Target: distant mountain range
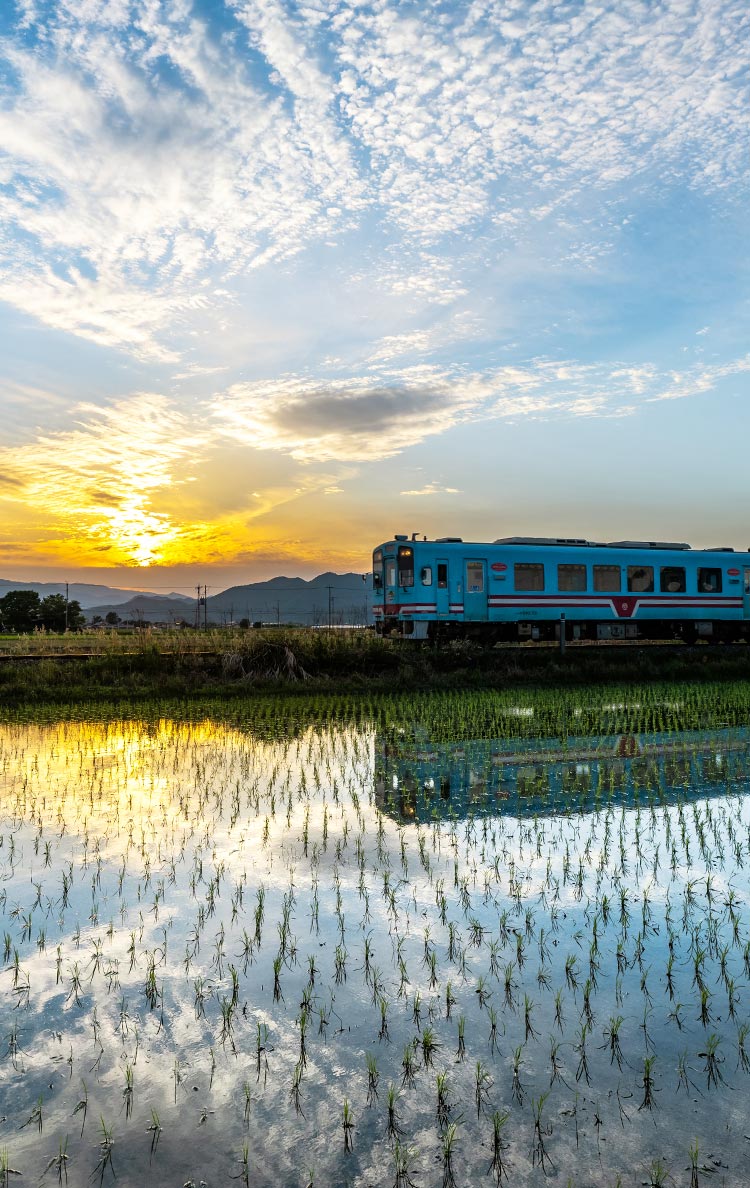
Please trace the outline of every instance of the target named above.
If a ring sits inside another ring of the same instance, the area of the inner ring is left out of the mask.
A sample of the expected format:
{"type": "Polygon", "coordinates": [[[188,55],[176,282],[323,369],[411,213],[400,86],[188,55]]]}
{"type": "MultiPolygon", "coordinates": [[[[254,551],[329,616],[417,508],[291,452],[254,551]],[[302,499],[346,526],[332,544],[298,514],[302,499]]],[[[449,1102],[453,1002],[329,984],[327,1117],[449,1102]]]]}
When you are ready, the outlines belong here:
{"type": "MultiPolygon", "coordinates": [[[[208,598],[205,603],[178,593],[164,595],[71,582],[68,597],[79,602],[89,622],[97,615],[102,619],[110,612],[116,613],[122,621],[157,623],[196,622],[220,625],[247,619],[252,622],[312,625],[332,623],[361,624],[372,621],[372,579],[355,573],[336,574],[328,572],[308,581],[301,578],[278,577],[267,581],[232,587],[208,598]]],[[[0,579],[0,597],[11,589],[32,589],[44,597],[48,594],[65,592],[65,584],[16,582],[0,579]]]]}
{"type": "MultiPolygon", "coordinates": [[[[87,583],[70,583],[68,594],[70,601],[77,600],[84,611],[106,601],[108,609],[115,609],[136,597],[147,597],[160,603],[169,602],[178,602],[184,605],[195,601],[189,597],[175,592],[166,595],[133,593],[134,591],[87,583]]],[[[4,579],[0,579],[0,597],[13,590],[31,590],[37,593],[43,598],[51,594],[65,594],[65,583],[51,583],[27,582],[4,579]]]]}

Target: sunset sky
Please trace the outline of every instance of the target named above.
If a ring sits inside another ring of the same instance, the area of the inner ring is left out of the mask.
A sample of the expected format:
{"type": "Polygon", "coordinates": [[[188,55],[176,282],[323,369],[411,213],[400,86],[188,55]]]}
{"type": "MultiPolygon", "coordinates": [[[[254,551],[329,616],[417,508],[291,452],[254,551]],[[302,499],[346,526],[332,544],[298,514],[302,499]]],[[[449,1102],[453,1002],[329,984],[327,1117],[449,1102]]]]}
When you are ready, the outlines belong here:
{"type": "Polygon", "coordinates": [[[423,2],[388,0],[3,0],[0,8],[0,578],[86,580],[149,589],[223,586],[275,576],[367,569],[373,546],[398,531],[485,539],[518,534],[683,540],[748,548],[750,103],[750,9],[745,0],[423,2]]]}

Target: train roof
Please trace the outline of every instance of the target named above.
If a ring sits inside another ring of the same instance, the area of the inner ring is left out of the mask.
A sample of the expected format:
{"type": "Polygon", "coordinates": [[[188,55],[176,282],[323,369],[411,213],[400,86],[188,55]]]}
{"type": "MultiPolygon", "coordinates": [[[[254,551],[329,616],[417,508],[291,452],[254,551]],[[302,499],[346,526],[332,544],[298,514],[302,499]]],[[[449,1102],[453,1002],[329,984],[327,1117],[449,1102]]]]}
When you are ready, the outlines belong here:
{"type": "Polygon", "coordinates": [[[519,546],[569,548],[579,549],[583,548],[621,550],[644,550],[674,552],[689,552],[705,554],[745,552],[750,550],[737,550],[733,547],[726,545],[695,549],[686,542],[623,540],[606,542],[594,541],[583,538],[566,538],[511,536],[496,539],[492,541],[466,541],[456,536],[447,536],[430,539],[414,533],[410,536],[406,534],[397,534],[386,544],[407,542],[413,544],[422,543],[446,545],[462,545],[466,547],[481,547],[505,545],[512,547],[519,546]]]}

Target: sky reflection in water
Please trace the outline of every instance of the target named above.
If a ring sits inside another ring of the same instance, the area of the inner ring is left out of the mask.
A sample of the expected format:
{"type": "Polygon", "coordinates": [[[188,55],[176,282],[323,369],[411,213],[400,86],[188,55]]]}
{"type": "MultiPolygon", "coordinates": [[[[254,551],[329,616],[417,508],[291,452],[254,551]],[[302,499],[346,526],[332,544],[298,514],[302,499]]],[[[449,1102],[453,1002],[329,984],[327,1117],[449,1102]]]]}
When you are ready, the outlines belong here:
{"type": "Polygon", "coordinates": [[[750,1173],[745,1133],[750,947],[747,919],[750,755],[747,730],[436,742],[410,727],[384,735],[364,726],[312,727],[293,738],[268,738],[216,720],[163,720],[0,725],[1,861],[5,961],[0,1072],[0,1146],[25,1180],[99,1181],[226,1184],[233,1175],[254,1184],[393,1185],[398,1138],[421,1185],[493,1181],[493,1111],[505,1116],[496,1153],[512,1184],[540,1183],[546,1174],[581,1185],[649,1182],[659,1158],[678,1183],[689,1181],[690,1144],[699,1140],[698,1167],[719,1173],[712,1183],[744,1184],[750,1173]],[[352,1111],[351,1151],[345,1151],[344,1100],[352,1111]],[[450,1162],[444,1153],[452,1122],[458,1123],[450,1162]]]}

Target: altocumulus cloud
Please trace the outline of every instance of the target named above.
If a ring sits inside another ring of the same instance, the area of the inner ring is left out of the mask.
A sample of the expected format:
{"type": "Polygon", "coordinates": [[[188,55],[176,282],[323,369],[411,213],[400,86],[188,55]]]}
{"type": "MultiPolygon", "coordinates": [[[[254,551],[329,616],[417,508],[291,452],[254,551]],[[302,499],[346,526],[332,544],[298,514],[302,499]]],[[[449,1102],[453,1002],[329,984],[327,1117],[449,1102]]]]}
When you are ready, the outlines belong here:
{"type": "MultiPolygon", "coordinates": [[[[159,360],[174,358],[174,342],[193,310],[220,305],[258,269],[281,266],[297,253],[343,233],[360,235],[382,285],[427,303],[450,304],[466,295],[460,272],[480,239],[495,252],[546,220],[575,224],[582,195],[600,194],[603,212],[638,193],[655,197],[674,184],[711,194],[747,185],[750,156],[750,15],[744,0],[560,4],[555,0],[485,0],[420,8],[389,0],[229,0],[194,8],[188,0],[66,0],[53,6],[22,0],[15,29],[0,44],[0,297],[56,328],[159,360]]],[[[581,267],[597,257],[598,245],[581,240],[574,253],[581,267]]]]}

